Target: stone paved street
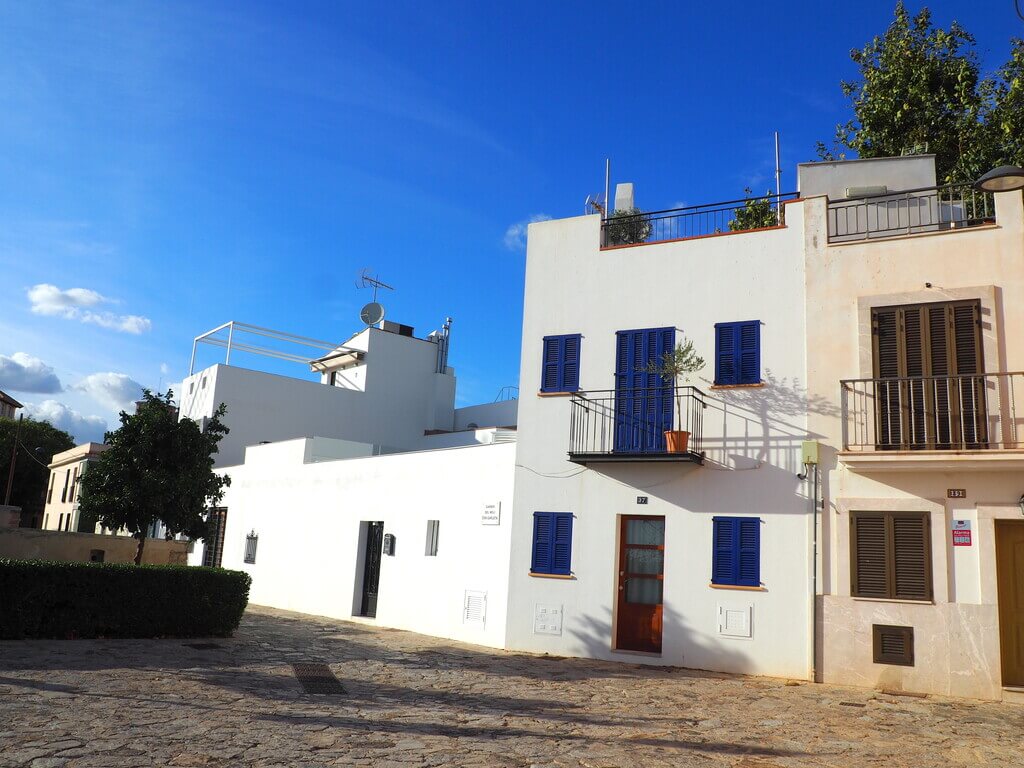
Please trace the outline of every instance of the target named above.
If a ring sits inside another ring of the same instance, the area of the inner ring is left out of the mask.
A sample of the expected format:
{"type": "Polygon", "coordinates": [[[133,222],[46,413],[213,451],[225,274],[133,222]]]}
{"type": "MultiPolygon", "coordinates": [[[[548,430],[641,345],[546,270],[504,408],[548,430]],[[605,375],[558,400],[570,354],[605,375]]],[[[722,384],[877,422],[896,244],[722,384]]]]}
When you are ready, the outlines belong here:
{"type": "Polygon", "coordinates": [[[413,634],[259,608],[249,609],[235,638],[215,641],[217,648],[196,649],[185,645],[200,640],[0,642],[0,766],[286,766],[355,765],[390,766],[734,766],[744,768],[783,766],[1024,766],[1024,706],[890,696],[869,691],[755,678],[740,679],[697,672],[495,652],[413,634]],[[341,696],[309,695],[296,682],[291,663],[327,662],[347,691],[341,696]]]}

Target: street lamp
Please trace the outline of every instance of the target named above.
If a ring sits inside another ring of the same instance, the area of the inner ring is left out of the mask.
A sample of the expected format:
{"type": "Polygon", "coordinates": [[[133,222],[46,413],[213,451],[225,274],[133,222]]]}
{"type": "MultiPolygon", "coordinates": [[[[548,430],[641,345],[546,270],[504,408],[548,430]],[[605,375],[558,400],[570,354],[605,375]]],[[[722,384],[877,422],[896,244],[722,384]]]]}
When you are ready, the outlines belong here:
{"type": "Polygon", "coordinates": [[[989,171],[979,178],[974,184],[975,188],[988,192],[1002,192],[1018,190],[1024,188],[1024,169],[1016,166],[1004,165],[989,171]]]}

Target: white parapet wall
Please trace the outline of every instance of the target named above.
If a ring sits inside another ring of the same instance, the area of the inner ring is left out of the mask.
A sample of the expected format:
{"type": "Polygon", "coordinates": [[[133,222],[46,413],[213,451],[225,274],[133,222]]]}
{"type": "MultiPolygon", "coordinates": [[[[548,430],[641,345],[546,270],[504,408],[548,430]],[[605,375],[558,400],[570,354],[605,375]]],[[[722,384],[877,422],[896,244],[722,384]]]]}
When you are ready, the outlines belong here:
{"type": "MultiPolygon", "coordinates": [[[[221,566],[249,572],[253,578],[251,603],[343,619],[351,619],[494,647],[503,647],[505,640],[515,443],[502,443],[361,458],[325,460],[334,441],[301,439],[249,448],[244,465],[222,469],[233,480],[222,502],[227,511],[221,566]],[[394,553],[381,556],[375,618],[360,618],[364,582],[367,525],[382,521],[384,535],[394,536],[394,553]],[[436,555],[426,555],[429,521],[436,521],[436,555]],[[255,563],[245,563],[247,536],[256,535],[255,563]]],[[[202,563],[204,545],[198,542],[191,563],[202,563]]],[[[355,450],[351,444],[343,444],[334,453],[355,450]]]]}

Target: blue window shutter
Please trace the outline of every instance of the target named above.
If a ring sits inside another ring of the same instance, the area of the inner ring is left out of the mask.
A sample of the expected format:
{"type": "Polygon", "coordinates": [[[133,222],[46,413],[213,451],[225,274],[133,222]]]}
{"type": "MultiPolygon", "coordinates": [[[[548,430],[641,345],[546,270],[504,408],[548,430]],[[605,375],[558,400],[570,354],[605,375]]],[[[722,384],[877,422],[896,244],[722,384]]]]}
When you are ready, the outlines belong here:
{"type": "Polygon", "coordinates": [[[738,383],[747,384],[760,383],[760,321],[737,323],[737,329],[739,357],[738,383]]]}
{"type": "Polygon", "coordinates": [[[737,559],[734,547],[736,527],[736,518],[724,517],[714,517],[713,522],[713,544],[712,583],[730,585],[736,584],[736,573],[737,559]]]}
{"type": "Polygon", "coordinates": [[[715,325],[716,348],[715,383],[719,385],[737,384],[737,350],[735,329],[733,323],[721,323],[715,325]]]}
{"type": "Polygon", "coordinates": [[[570,575],[571,566],[572,522],[572,515],[568,513],[554,513],[554,542],[551,573],[562,575],[570,575]]]}
{"type": "Polygon", "coordinates": [[[580,349],[581,335],[565,336],[562,340],[563,354],[562,352],[563,372],[561,386],[561,391],[577,391],[579,387],[580,361],[580,349]]]}
{"type": "Polygon", "coordinates": [[[543,341],[542,386],[541,391],[558,391],[561,371],[560,339],[556,337],[546,337],[543,341]]]}
{"type": "Polygon", "coordinates": [[[545,512],[534,512],[533,549],[531,571],[537,573],[550,573],[554,547],[553,522],[553,513],[545,512]]]}
{"type": "Polygon", "coordinates": [[[737,578],[736,585],[756,587],[760,585],[760,530],[761,522],[759,518],[737,518],[738,558],[737,578]]]}

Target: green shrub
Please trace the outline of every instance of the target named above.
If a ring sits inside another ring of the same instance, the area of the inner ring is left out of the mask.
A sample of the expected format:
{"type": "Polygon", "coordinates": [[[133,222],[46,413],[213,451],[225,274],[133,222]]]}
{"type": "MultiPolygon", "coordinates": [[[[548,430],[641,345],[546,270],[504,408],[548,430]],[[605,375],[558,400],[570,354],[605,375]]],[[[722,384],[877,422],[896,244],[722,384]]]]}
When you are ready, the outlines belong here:
{"type": "Polygon", "coordinates": [[[230,636],[237,627],[248,600],[251,577],[244,572],[200,567],[9,560],[0,558],[0,639],[97,637],[124,638],[230,636]]]}

